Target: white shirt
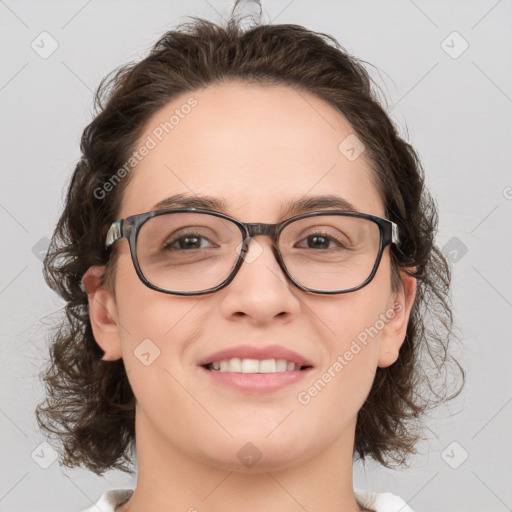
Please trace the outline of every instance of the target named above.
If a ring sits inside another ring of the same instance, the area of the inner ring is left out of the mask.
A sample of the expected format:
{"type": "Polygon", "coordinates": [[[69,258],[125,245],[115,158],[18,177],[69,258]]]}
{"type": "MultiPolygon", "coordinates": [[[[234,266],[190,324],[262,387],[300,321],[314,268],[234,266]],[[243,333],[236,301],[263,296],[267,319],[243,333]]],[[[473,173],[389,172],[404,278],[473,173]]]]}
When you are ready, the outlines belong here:
{"type": "MultiPolygon", "coordinates": [[[[383,493],[379,493],[362,490],[354,490],[357,503],[362,507],[367,508],[375,512],[414,512],[403,499],[389,492],[383,493]]],[[[105,492],[96,504],[81,512],[114,512],[116,507],[124,503],[131,497],[133,490],[129,489],[119,489],[105,492]]]]}

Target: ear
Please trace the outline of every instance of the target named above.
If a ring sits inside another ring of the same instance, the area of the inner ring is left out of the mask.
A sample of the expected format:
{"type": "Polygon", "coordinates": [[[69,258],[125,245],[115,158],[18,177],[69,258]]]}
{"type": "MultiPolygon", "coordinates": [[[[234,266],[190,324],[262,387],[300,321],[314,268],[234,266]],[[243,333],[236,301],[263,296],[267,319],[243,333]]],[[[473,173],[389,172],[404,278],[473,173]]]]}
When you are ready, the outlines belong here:
{"type": "Polygon", "coordinates": [[[102,276],[105,270],[104,266],[94,266],[89,268],[82,280],[84,286],[88,296],[88,308],[89,316],[95,340],[99,346],[103,349],[104,353],[102,360],[107,361],[115,361],[122,357],[117,310],[115,299],[113,295],[102,283],[102,276]]]}
{"type": "Polygon", "coordinates": [[[401,274],[402,286],[400,290],[392,296],[385,315],[387,320],[381,334],[378,363],[378,367],[387,367],[391,365],[398,359],[399,351],[406,337],[406,333],[411,311],[416,294],[416,286],[417,282],[415,278],[402,271],[401,274]]]}

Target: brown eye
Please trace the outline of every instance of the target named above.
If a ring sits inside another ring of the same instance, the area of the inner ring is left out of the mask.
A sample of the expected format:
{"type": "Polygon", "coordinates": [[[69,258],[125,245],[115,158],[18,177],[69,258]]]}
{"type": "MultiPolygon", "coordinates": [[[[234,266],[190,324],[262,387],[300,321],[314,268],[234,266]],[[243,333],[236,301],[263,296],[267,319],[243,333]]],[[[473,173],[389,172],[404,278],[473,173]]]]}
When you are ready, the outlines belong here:
{"type": "Polygon", "coordinates": [[[185,250],[183,251],[192,250],[203,249],[213,247],[213,245],[210,240],[203,236],[198,234],[192,234],[182,235],[178,237],[165,243],[164,249],[171,250],[185,250]]]}
{"type": "Polygon", "coordinates": [[[344,246],[337,240],[331,236],[324,234],[319,233],[315,233],[308,236],[299,242],[296,247],[302,248],[324,250],[335,248],[340,248],[344,246]]]}

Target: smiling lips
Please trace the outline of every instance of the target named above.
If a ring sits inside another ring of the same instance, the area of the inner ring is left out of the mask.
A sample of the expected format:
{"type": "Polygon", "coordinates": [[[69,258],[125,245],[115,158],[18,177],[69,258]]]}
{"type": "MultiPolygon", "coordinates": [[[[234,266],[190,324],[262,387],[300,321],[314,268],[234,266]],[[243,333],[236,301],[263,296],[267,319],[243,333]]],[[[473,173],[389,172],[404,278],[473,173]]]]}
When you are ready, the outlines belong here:
{"type": "Polygon", "coordinates": [[[232,387],[239,391],[256,394],[275,391],[300,380],[306,376],[313,367],[310,361],[293,351],[279,345],[255,346],[242,345],[216,352],[201,360],[198,364],[215,382],[232,387]]]}
{"type": "Polygon", "coordinates": [[[291,350],[279,345],[256,346],[241,345],[236,347],[225,349],[214,353],[208,356],[199,362],[200,365],[209,370],[222,372],[261,373],[272,373],[303,370],[313,365],[304,357],[291,350]]]}

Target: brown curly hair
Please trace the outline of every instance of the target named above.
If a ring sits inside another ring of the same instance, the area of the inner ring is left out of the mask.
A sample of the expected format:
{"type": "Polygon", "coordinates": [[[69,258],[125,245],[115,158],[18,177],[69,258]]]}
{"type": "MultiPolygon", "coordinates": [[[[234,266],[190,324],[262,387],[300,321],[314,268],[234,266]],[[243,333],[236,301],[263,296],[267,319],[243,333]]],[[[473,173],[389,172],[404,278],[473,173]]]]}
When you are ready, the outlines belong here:
{"type": "Polygon", "coordinates": [[[104,246],[105,228],[115,220],[129,176],[122,178],[115,187],[105,187],[130,158],[149,118],[178,94],[233,80],[262,84],[283,84],[315,95],[342,112],[364,144],[389,219],[398,224],[401,240],[399,248],[391,246],[392,286],[396,291],[400,286],[400,270],[417,278],[417,294],[398,361],[388,368],[378,368],[370,394],[358,414],[354,452],[359,458],[371,457],[387,466],[405,463],[420,436],[422,414],[433,405],[456,395],[462,386],[464,371],[449,354],[448,346],[453,334],[449,295],[450,271],[444,256],[434,244],[437,221],[437,208],[424,186],[424,174],[416,151],[398,135],[397,130],[380,104],[378,92],[363,64],[348,54],[333,37],[295,25],[259,25],[246,30],[232,17],[223,27],[197,17],[164,34],[145,59],[119,68],[103,79],[95,95],[96,116],[85,129],[81,140],[82,156],[71,179],[62,215],[54,232],[44,266],[46,282],[66,301],[65,316],[51,337],[51,361],[43,377],[47,391],[46,399],[38,405],[36,413],[40,427],[50,436],[57,436],[62,444],[61,463],[69,467],[83,465],[98,474],[112,468],[133,472],[135,401],[122,361],[102,362],[102,351],[95,341],[88,315],[88,299],[80,281],[90,266],[106,265],[110,276],[114,264],[104,246]],[[446,382],[452,367],[462,379],[452,394],[446,382]]]}

